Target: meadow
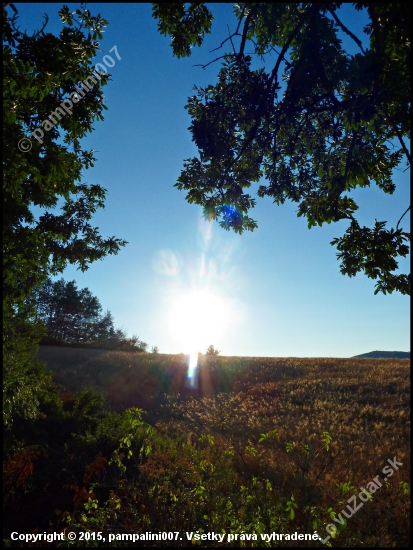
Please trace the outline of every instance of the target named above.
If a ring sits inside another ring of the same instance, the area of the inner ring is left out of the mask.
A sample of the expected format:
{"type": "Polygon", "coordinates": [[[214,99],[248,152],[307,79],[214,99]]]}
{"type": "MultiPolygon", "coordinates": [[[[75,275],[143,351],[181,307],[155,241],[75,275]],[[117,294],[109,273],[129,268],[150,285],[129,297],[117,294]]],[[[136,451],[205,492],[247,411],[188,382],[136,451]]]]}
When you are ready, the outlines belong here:
{"type": "MultiPolygon", "coordinates": [[[[410,360],[376,359],[208,357],[200,354],[198,373],[192,384],[187,378],[187,356],[42,346],[38,355],[52,371],[57,388],[55,402],[46,404],[41,417],[10,450],[4,466],[6,525],[18,532],[77,532],[77,539],[47,545],[80,546],[192,546],[259,547],[292,546],[337,547],[356,546],[408,547],[410,526],[410,360]],[[167,532],[174,540],[120,540],[120,535],[167,532]],[[269,534],[316,534],[320,539],[304,540],[266,538],[269,534]],[[222,541],[207,539],[208,532],[223,535],[222,541]]],[[[15,545],[7,536],[6,545],[15,545]]],[[[29,544],[41,547],[40,541],[29,544]]]]}

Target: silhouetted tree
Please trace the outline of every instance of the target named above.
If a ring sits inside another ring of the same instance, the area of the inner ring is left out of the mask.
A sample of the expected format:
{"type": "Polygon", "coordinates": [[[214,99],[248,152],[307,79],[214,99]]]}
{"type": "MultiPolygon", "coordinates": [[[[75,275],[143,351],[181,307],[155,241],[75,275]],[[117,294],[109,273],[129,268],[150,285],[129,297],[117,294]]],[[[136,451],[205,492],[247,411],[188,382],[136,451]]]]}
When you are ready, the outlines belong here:
{"type": "Polygon", "coordinates": [[[217,349],[212,345],[210,345],[206,351],[205,355],[208,356],[215,356],[219,355],[220,351],[217,349]]]}
{"type": "MultiPolygon", "coordinates": [[[[245,230],[254,230],[258,224],[247,215],[257,201],[244,191],[259,181],[258,197],[269,197],[278,205],[290,200],[298,204],[297,215],[307,218],[308,228],[347,219],[348,225],[343,236],[332,241],[337,246],[341,272],[351,277],[361,272],[377,281],[375,293],[397,291],[410,295],[410,274],[397,273],[398,258],[408,255],[410,234],[402,229],[401,221],[410,208],[403,209],[389,228],[386,221],[376,221],[369,227],[360,225],[355,213],[358,207],[352,195],[353,189],[367,187],[374,183],[385,193],[393,194],[396,188],[392,172],[402,164],[410,165],[410,36],[410,3],[353,3],[354,16],[362,9],[368,22],[364,29],[364,41],[342,22],[342,2],[330,3],[234,3],[235,29],[215,50],[228,46],[228,50],[201,67],[223,60],[215,83],[195,90],[186,107],[192,119],[190,128],[199,156],[185,160],[184,168],[175,186],[186,193],[186,201],[203,206],[206,219],[217,219],[223,228],[241,233],[245,230]],[[252,69],[252,54],[266,62],[264,68],[252,69]],[[347,37],[356,52],[344,48],[343,35],[347,37]]],[[[161,34],[170,36],[173,52],[177,57],[190,56],[192,46],[201,46],[205,33],[210,33],[213,16],[204,3],[154,3],[153,12],[161,34]]]]}
{"type": "Polygon", "coordinates": [[[121,349],[137,351],[146,351],[147,344],[136,336],[128,337],[124,330],[115,328],[112,314],[108,311],[102,316],[102,307],[97,297],[93,296],[88,288],[79,289],[74,281],[67,282],[63,279],[53,282],[48,278],[40,288],[34,291],[30,300],[35,310],[35,321],[43,323],[47,330],[47,337],[43,339],[41,343],[54,344],[84,345],[112,349],[121,349]]]}

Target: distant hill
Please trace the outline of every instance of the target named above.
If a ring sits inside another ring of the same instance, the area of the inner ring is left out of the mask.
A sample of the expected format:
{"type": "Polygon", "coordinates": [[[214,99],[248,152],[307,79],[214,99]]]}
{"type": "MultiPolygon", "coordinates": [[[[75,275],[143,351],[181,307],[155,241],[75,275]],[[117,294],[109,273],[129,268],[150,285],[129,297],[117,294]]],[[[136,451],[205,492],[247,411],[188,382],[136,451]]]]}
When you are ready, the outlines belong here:
{"type": "Polygon", "coordinates": [[[378,350],[366,353],[354,356],[354,357],[359,358],[385,358],[410,359],[410,352],[396,351],[376,351],[378,350]]]}

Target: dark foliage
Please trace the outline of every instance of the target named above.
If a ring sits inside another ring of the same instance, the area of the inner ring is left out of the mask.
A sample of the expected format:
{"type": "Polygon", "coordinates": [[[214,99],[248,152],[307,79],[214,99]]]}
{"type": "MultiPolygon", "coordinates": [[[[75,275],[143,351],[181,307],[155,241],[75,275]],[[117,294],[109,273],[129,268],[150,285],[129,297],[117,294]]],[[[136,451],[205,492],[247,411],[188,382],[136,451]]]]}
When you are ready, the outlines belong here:
{"type": "MultiPolygon", "coordinates": [[[[409,139],[410,135],[410,3],[357,3],[353,5],[354,12],[363,10],[368,20],[363,36],[357,36],[342,22],[341,3],[234,3],[235,29],[216,49],[222,53],[203,66],[222,60],[216,83],[195,90],[186,107],[192,119],[189,130],[199,151],[199,156],[186,160],[175,187],[185,191],[187,202],[203,205],[205,217],[239,233],[257,228],[257,223],[247,215],[257,201],[247,192],[253,184],[258,184],[258,197],[271,197],[278,206],[288,200],[298,204],[297,215],[306,217],[309,228],[348,219],[348,227],[343,236],[330,242],[337,247],[341,273],[351,277],[360,272],[377,281],[375,292],[410,294],[410,275],[398,272],[398,258],[408,255],[410,235],[400,224],[410,207],[389,228],[386,221],[377,221],[369,227],[360,225],[355,214],[358,207],[352,195],[353,190],[375,184],[385,193],[391,194],[395,192],[394,169],[410,165],[409,139]],[[264,68],[252,69],[252,55],[264,61],[264,68]],[[344,49],[342,35],[350,40],[357,53],[344,49]]],[[[191,55],[191,47],[201,45],[205,34],[211,31],[212,14],[205,4],[156,4],[153,9],[160,33],[170,35],[173,52],[178,57],[191,55]]]]}
{"type": "MultiPolygon", "coordinates": [[[[174,385],[185,373],[186,357],[118,352],[106,352],[98,355],[98,350],[69,350],[77,354],[76,363],[88,365],[84,370],[75,369],[64,355],[47,356],[59,378],[79,387],[88,379],[90,388],[72,392],[52,385],[40,405],[40,416],[30,419],[22,417],[5,435],[3,471],[4,497],[4,544],[11,547],[10,533],[77,533],[77,541],[55,541],[47,546],[97,547],[193,547],[185,533],[224,533],[228,547],[273,547],[261,537],[267,533],[317,533],[325,539],[329,523],[337,527],[331,546],[376,546],[405,547],[408,543],[410,474],[409,469],[409,365],[400,360],[338,359],[290,359],[213,357],[214,389],[205,382],[211,375],[211,358],[201,357],[200,385],[192,396],[172,394],[174,385]],[[107,395],[114,369],[130,390],[128,409],[110,413],[106,396],[90,387],[97,383],[107,395]],[[379,473],[382,485],[353,517],[342,523],[338,513],[379,473]],[[147,396],[151,384],[169,392],[168,400],[147,402],[150,416],[137,406],[139,395],[147,396]],[[177,540],[121,540],[120,535],[167,532],[178,533],[177,540]],[[385,482],[381,473],[388,459],[396,455],[399,466],[385,482]],[[228,534],[235,536],[229,546],[228,534]]],[[[311,540],[305,546],[325,547],[319,540],[311,540]]],[[[223,544],[205,540],[203,546],[217,547],[223,544]]],[[[283,541],[282,546],[297,546],[296,541],[283,541]]],[[[31,546],[46,546],[41,540],[31,546]]]]}
{"type": "Polygon", "coordinates": [[[66,6],[59,13],[63,30],[56,36],[43,30],[30,36],[16,30],[18,10],[14,4],[3,4],[3,286],[3,348],[4,370],[4,423],[9,426],[15,416],[33,419],[39,415],[39,403],[48,381],[36,359],[38,343],[45,335],[30,303],[32,295],[50,275],[61,273],[68,263],[75,264],[82,270],[88,269],[90,263],[111,254],[117,254],[126,241],[113,237],[103,238],[90,222],[97,209],[104,207],[106,191],[98,185],[82,183],[84,171],[95,164],[94,152],[81,149],[81,139],[93,130],[93,123],[103,119],[104,103],[103,89],[111,75],[97,74],[92,62],[98,51],[103,28],[108,24],[100,15],[94,17],[84,6],[71,14],[66,6]],[[14,12],[13,21],[5,8],[14,12]],[[79,88],[85,92],[80,98],[79,88]]]}

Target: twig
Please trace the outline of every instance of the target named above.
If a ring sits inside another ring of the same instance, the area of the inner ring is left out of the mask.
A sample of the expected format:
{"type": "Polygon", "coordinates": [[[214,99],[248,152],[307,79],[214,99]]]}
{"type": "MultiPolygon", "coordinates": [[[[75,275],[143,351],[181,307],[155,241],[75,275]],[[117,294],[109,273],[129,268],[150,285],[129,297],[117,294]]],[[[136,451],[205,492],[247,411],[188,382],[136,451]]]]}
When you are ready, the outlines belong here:
{"type": "Polygon", "coordinates": [[[211,52],[208,53],[211,53],[220,49],[221,49],[224,44],[228,41],[232,39],[232,37],[237,36],[241,36],[237,31],[231,35],[227,38],[223,40],[219,46],[209,51],[211,52]]]}
{"type": "Polygon", "coordinates": [[[396,226],[396,230],[398,229],[399,223],[400,223],[402,219],[409,210],[410,210],[411,206],[409,206],[403,214],[398,221],[396,226]]]}
{"type": "Polygon", "coordinates": [[[354,40],[361,50],[364,55],[365,55],[365,51],[360,40],[342,23],[336,14],[331,8],[327,8],[327,9],[334,19],[340,28],[349,36],[354,40]]]}
{"type": "Polygon", "coordinates": [[[210,64],[214,63],[219,60],[229,56],[229,55],[233,55],[231,54],[225,54],[221,56],[220,56],[206,64],[195,64],[194,67],[199,66],[203,68],[204,69],[210,65],[210,64]]]}
{"type": "Polygon", "coordinates": [[[232,40],[232,35],[230,33],[229,25],[227,25],[228,32],[230,36],[229,35],[229,39],[230,39],[233,50],[233,53],[235,57],[236,55],[235,47],[232,40]]]}

